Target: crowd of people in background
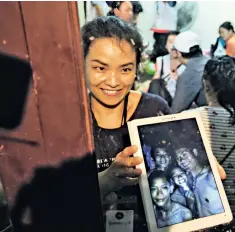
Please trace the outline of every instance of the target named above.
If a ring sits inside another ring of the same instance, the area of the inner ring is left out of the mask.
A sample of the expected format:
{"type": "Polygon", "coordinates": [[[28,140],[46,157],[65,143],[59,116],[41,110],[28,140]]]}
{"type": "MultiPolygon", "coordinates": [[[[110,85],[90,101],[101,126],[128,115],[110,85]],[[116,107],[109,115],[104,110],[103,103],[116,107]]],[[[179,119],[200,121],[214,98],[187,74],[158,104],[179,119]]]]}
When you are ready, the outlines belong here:
{"type": "MultiPolygon", "coordinates": [[[[152,28],[155,42],[151,51],[147,56],[142,56],[145,63],[154,62],[154,69],[146,82],[138,85],[138,81],[143,73],[138,73],[133,89],[137,89],[146,92],[158,95],[165,99],[171,108],[173,113],[178,113],[188,109],[208,105],[205,95],[202,79],[204,68],[210,58],[219,58],[227,55],[235,58],[235,35],[233,25],[229,22],[224,22],[219,28],[219,35],[215,44],[211,45],[211,49],[210,54],[205,55],[201,48],[199,36],[192,31],[176,32],[176,22],[173,30],[169,25],[169,16],[166,23],[157,22],[158,28],[152,28]]],[[[143,7],[139,1],[91,1],[85,3],[86,20],[90,21],[98,16],[115,16],[136,26],[138,23],[138,17],[143,11],[143,7]]],[[[175,1],[158,4],[157,10],[164,11],[165,8],[172,8],[172,15],[176,15],[173,10],[175,1]]]]}

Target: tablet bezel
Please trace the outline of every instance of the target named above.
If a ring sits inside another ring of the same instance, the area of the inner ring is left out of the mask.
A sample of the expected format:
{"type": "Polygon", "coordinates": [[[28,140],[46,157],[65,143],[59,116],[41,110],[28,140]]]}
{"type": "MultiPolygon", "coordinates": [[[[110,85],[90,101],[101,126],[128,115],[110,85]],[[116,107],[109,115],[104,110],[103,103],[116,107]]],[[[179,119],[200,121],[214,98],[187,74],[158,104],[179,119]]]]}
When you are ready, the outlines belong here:
{"type": "MultiPolygon", "coordinates": [[[[233,217],[221,179],[219,175],[217,167],[204,127],[203,122],[200,116],[200,113],[195,111],[190,111],[177,114],[140,119],[138,119],[128,122],[128,128],[132,145],[136,145],[141,148],[141,144],[138,128],[140,126],[163,123],[182,120],[187,119],[196,119],[196,120],[207,155],[215,180],[221,199],[224,208],[224,212],[219,214],[202,218],[196,219],[162,228],[158,228],[157,225],[151,197],[146,168],[144,162],[136,167],[142,169],[142,174],[140,177],[140,188],[149,231],[150,232],[179,232],[177,231],[185,232],[194,231],[204,229],[231,222],[233,217]]],[[[142,149],[137,149],[139,150],[133,156],[139,156],[143,157],[142,149]]]]}

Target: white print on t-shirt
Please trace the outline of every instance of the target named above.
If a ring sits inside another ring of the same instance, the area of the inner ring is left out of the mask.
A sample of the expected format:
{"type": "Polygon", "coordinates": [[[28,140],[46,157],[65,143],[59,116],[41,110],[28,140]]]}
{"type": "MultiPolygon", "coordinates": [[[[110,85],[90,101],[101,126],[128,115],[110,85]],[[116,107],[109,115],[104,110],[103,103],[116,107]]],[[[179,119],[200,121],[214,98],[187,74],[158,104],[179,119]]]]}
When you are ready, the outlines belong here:
{"type": "Polygon", "coordinates": [[[107,158],[105,159],[97,159],[97,169],[109,167],[110,166],[110,162],[111,163],[116,159],[114,158],[107,158]]]}

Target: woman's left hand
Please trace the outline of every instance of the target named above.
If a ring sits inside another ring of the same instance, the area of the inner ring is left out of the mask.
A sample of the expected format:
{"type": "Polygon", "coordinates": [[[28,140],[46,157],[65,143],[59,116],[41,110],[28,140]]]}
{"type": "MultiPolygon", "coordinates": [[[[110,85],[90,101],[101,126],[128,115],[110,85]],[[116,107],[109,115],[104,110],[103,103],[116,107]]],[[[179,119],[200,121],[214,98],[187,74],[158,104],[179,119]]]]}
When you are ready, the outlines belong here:
{"type": "Polygon", "coordinates": [[[216,163],[219,173],[220,177],[222,180],[226,179],[226,173],[224,169],[218,162],[215,156],[214,156],[216,163]]]}

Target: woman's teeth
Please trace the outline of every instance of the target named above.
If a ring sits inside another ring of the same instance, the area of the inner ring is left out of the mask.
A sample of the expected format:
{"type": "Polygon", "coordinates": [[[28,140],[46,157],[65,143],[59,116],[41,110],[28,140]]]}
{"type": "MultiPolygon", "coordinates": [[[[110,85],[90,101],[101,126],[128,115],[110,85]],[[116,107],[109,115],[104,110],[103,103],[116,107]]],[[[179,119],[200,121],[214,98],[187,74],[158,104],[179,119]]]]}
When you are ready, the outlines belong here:
{"type": "Polygon", "coordinates": [[[108,95],[115,95],[120,91],[116,90],[107,90],[103,89],[103,92],[108,95]]]}

